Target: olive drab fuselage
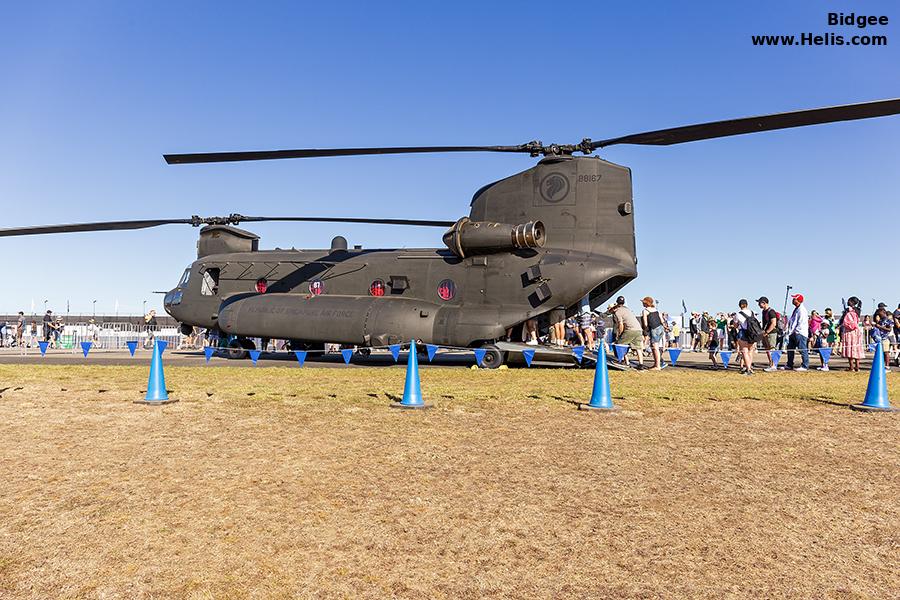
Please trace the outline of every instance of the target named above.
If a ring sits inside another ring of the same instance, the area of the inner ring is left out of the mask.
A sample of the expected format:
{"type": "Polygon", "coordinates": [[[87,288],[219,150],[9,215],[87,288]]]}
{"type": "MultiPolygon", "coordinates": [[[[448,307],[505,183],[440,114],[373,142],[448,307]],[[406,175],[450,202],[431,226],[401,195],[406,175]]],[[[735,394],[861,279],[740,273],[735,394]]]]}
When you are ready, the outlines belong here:
{"type": "Polygon", "coordinates": [[[523,172],[485,186],[472,199],[470,214],[444,235],[448,249],[347,249],[339,237],[329,250],[258,250],[256,235],[224,224],[201,229],[197,260],[165,300],[166,311],[183,324],[221,330],[234,335],[376,346],[417,339],[427,343],[473,347],[501,338],[509,328],[561,306],[571,315],[582,298],[589,295],[592,308],[602,304],[637,274],[630,169],[593,157],[549,157],[523,172]],[[541,245],[497,244],[497,240],[508,238],[511,226],[513,239],[525,230],[545,236],[541,245]],[[470,222],[477,229],[462,230],[470,222]]]}

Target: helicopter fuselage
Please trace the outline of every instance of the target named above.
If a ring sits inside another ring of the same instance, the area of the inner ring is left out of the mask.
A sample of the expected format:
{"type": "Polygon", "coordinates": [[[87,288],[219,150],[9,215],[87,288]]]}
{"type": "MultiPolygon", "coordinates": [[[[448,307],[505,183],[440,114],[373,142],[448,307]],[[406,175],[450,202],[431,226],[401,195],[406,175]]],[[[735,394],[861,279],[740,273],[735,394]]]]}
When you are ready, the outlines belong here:
{"type": "Polygon", "coordinates": [[[228,226],[212,226],[201,231],[200,258],[192,264],[177,287],[166,295],[165,309],[183,324],[216,329],[231,335],[377,346],[416,339],[429,343],[468,347],[485,344],[504,336],[509,328],[559,307],[573,315],[581,299],[588,295],[591,307],[597,307],[637,275],[630,170],[595,157],[564,157],[543,160],[530,169],[482,188],[473,199],[469,218],[472,222],[517,224],[540,221],[546,229],[546,245],[537,248],[477,249],[471,254],[463,249],[345,249],[337,240],[329,250],[257,250],[254,234],[228,226]],[[220,252],[238,247],[240,252],[220,252]]]}

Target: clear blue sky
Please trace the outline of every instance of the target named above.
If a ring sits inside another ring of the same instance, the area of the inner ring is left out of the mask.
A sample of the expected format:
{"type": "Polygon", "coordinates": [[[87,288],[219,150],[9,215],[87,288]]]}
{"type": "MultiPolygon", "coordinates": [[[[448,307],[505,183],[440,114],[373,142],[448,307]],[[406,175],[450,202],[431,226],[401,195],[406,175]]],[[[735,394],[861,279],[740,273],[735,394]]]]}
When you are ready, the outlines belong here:
{"type": "MultiPolygon", "coordinates": [[[[465,214],[475,189],[534,164],[528,156],[486,154],[343,158],[166,167],[162,153],[341,146],[463,144],[513,144],[535,139],[568,143],[696,122],[900,96],[900,6],[895,2],[580,2],[226,3],[228,2],[16,3],[4,5],[0,26],[0,202],[3,226],[119,219],[243,213],[455,219],[465,214]],[[754,48],[750,34],[857,31],[828,28],[824,20],[828,9],[889,15],[889,47],[754,48]]],[[[662,147],[615,147],[603,156],[633,169],[640,277],[625,289],[630,299],[653,294],[667,307],[731,308],[738,298],[768,294],[780,307],[788,282],[821,308],[852,294],[896,304],[900,299],[896,264],[900,178],[900,116],[662,147]]],[[[99,312],[140,312],[142,300],[161,310],[161,297],[150,292],[171,288],[195,255],[196,230],[183,225],[134,232],[0,238],[0,312],[41,309],[45,298],[56,312],[89,312],[94,298],[99,312]]],[[[440,230],[356,225],[255,224],[264,247],[324,247],[336,233],[365,246],[440,246],[440,230]]]]}

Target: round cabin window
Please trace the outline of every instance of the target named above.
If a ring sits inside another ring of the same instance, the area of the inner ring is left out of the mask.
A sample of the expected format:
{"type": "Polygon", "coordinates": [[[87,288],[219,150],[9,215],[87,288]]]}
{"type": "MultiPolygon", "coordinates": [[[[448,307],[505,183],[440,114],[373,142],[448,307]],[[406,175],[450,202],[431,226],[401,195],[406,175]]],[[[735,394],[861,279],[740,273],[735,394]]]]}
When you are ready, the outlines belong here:
{"type": "Polygon", "coordinates": [[[441,299],[445,301],[448,301],[454,298],[456,290],[455,284],[451,279],[446,279],[441,281],[438,287],[438,294],[441,299]]]}

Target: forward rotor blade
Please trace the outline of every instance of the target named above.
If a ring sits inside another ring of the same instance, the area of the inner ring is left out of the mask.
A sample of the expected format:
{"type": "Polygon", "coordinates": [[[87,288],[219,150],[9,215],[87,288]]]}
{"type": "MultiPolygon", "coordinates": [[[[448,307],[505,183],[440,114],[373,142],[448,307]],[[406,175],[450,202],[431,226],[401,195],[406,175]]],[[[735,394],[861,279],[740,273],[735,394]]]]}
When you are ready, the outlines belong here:
{"type": "Polygon", "coordinates": [[[618,144],[659,145],[669,145],[735,135],[835,122],[887,116],[900,113],[900,99],[883,100],[751,117],[697,124],[630,135],[592,142],[592,148],[596,149],[618,144]]]}
{"type": "Polygon", "coordinates": [[[445,227],[451,227],[456,221],[426,220],[394,219],[362,218],[338,217],[263,217],[241,216],[239,221],[246,222],[275,221],[296,222],[323,222],[346,223],[360,223],[390,225],[422,226],[445,227]]]}
{"type": "Polygon", "coordinates": [[[0,229],[0,237],[62,233],[126,230],[134,230],[172,224],[186,224],[197,226],[215,224],[229,224],[236,225],[242,222],[280,221],[293,222],[315,222],[362,223],[389,225],[451,227],[456,221],[396,219],[361,218],[343,217],[258,217],[233,214],[226,217],[193,217],[189,219],[172,219],[117,221],[25,227],[0,229]]]}
{"type": "Polygon", "coordinates": [[[0,237],[61,233],[100,231],[129,230],[142,229],[171,224],[192,224],[192,219],[164,219],[162,220],[143,220],[121,221],[52,225],[0,229],[0,237]]]}
{"type": "Polygon", "coordinates": [[[206,163],[282,159],[291,158],[335,157],[342,156],[397,154],[428,153],[465,152],[531,152],[529,144],[515,146],[442,146],[418,147],[351,148],[303,149],[262,151],[201,153],[181,154],[165,154],[164,158],[168,164],[206,163]]]}

